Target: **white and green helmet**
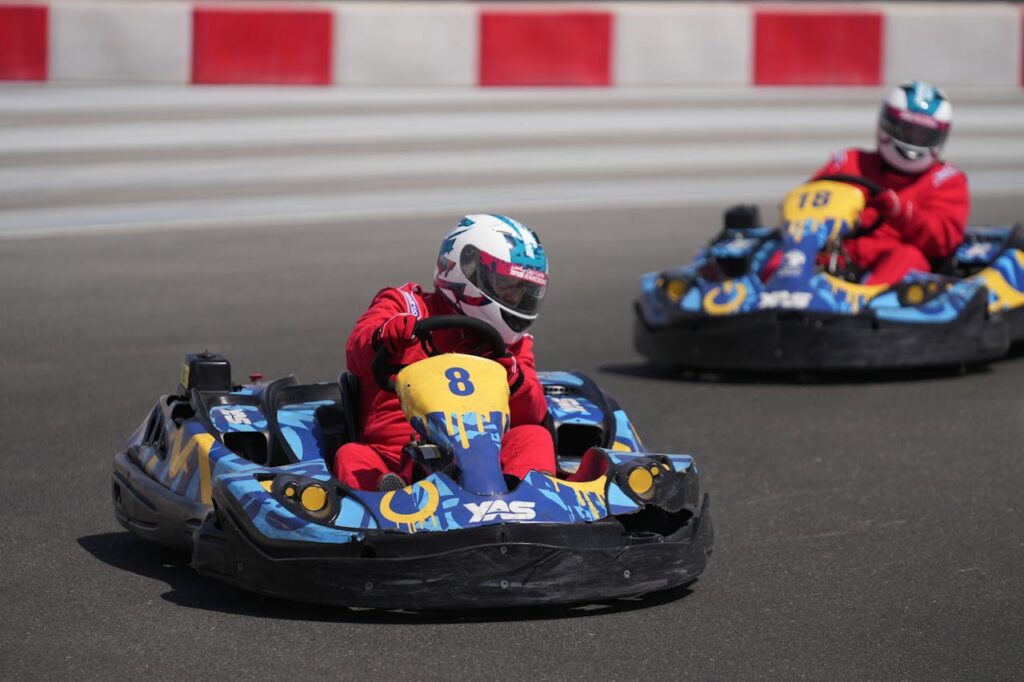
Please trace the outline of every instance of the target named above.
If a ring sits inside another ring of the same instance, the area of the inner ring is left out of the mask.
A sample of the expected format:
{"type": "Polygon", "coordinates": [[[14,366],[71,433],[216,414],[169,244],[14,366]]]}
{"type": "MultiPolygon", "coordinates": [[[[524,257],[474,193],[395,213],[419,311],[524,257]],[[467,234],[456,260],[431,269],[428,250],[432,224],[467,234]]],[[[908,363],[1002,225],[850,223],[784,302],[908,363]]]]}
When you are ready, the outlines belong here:
{"type": "Polygon", "coordinates": [[[488,322],[500,332],[506,343],[517,342],[537,316],[548,283],[548,263],[542,245],[534,232],[518,221],[501,215],[474,214],[464,216],[443,240],[435,266],[434,278],[435,286],[461,313],[488,322]]]}
{"type": "Polygon", "coordinates": [[[904,173],[912,175],[924,172],[938,159],[947,138],[952,119],[952,109],[949,100],[941,90],[919,80],[901,84],[892,90],[882,104],[877,131],[878,149],[881,156],[891,166],[904,173]]]}

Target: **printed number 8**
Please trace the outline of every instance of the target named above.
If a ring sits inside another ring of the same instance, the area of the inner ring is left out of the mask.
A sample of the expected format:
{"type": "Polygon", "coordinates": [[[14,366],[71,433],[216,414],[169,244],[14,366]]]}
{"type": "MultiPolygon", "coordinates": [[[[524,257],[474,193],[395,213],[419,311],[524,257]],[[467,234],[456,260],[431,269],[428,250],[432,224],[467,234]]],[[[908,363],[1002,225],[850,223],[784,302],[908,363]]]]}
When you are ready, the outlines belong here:
{"type": "Polygon", "coordinates": [[[466,396],[470,395],[474,392],[475,388],[470,380],[470,376],[467,370],[459,367],[452,367],[445,372],[445,376],[449,381],[449,389],[455,396],[466,396]]]}

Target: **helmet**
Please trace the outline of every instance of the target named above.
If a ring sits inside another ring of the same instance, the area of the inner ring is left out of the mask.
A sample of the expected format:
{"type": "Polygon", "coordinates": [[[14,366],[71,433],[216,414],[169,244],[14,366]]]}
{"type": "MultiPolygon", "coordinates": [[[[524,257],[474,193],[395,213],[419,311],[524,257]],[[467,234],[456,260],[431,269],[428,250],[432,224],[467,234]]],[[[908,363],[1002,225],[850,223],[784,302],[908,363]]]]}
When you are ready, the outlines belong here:
{"type": "Polygon", "coordinates": [[[464,216],[444,238],[437,258],[434,277],[435,287],[463,314],[488,322],[500,332],[506,344],[518,341],[536,317],[547,286],[548,263],[543,248],[534,232],[516,220],[501,215],[475,214],[464,216]]]}
{"type": "Polygon", "coordinates": [[[934,86],[918,81],[902,83],[890,92],[881,107],[877,132],[878,150],[884,160],[890,165],[901,172],[912,175],[924,172],[937,160],[948,135],[951,124],[952,108],[944,93],[934,86]]]}

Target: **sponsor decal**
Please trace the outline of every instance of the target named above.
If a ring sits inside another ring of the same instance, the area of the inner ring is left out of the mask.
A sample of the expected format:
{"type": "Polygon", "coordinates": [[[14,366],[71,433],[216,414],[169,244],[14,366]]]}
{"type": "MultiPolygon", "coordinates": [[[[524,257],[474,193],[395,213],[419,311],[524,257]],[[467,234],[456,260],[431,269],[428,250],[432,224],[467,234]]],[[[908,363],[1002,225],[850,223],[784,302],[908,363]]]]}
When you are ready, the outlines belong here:
{"type": "Polygon", "coordinates": [[[507,274],[531,283],[543,286],[547,285],[547,274],[541,271],[516,264],[509,264],[507,274]]]}
{"type": "Polygon", "coordinates": [[[946,163],[932,176],[932,182],[933,186],[937,187],[944,183],[947,180],[960,174],[959,169],[950,164],[946,163]]]}
{"type": "Polygon", "coordinates": [[[807,261],[807,256],[801,251],[797,249],[792,249],[784,253],[781,264],[777,271],[778,275],[785,277],[796,277],[800,275],[807,261]]]}
{"type": "Polygon", "coordinates": [[[469,523],[477,523],[496,519],[525,521],[534,519],[536,515],[534,509],[535,503],[531,501],[514,501],[507,503],[502,500],[484,501],[480,504],[468,503],[463,506],[473,515],[469,523]]]}
{"type": "Polygon", "coordinates": [[[251,425],[252,423],[244,411],[240,409],[224,409],[219,411],[229,424],[242,425],[251,425]]]}
{"type": "Polygon", "coordinates": [[[996,244],[981,242],[970,244],[964,254],[964,259],[979,259],[988,258],[992,249],[996,244]]]}
{"type": "Polygon", "coordinates": [[[403,288],[399,289],[406,301],[407,307],[410,314],[414,315],[417,319],[421,319],[421,312],[417,302],[414,296],[403,288]]]}
{"type": "Polygon", "coordinates": [[[760,309],[806,309],[810,304],[813,298],[813,294],[809,292],[787,291],[781,291],[761,292],[757,307],[760,309]]]}
{"type": "Polygon", "coordinates": [[[517,263],[508,262],[481,250],[480,255],[480,262],[482,266],[500,275],[513,277],[535,285],[546,286],[548,279],[547,274],[542,270],[517,263]]]}
{"type": "Polygon", "coordinates": [[[587,408],[580,404],[580,402],[574,398],[564,397],[551,397],[550,399],[559,411],[569,414],[576,413],[586,414],[588,412],[587,408]]]}

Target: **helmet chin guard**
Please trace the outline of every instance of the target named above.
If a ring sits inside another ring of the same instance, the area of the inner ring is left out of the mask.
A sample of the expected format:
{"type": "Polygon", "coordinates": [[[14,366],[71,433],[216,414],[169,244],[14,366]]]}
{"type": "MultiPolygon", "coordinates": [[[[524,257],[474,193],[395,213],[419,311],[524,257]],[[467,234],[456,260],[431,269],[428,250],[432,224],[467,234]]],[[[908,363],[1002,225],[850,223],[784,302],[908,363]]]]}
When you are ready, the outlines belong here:
{"type": "Polygon", "coordinates": [[[523,224],[505,216],[485,214],[465,215],[443,240],[435,266],[434,286],[463,314],[487,322],[499,332],[507,344],[518,342],[536,317],[547,286],[548,261],[535,233],[523,224]]]}

